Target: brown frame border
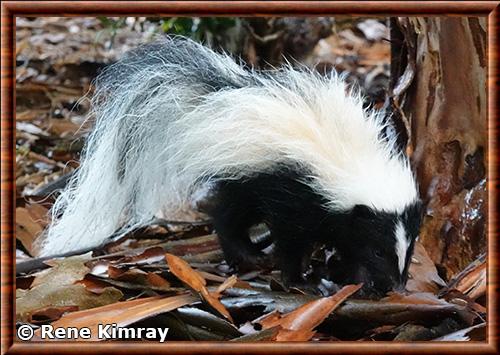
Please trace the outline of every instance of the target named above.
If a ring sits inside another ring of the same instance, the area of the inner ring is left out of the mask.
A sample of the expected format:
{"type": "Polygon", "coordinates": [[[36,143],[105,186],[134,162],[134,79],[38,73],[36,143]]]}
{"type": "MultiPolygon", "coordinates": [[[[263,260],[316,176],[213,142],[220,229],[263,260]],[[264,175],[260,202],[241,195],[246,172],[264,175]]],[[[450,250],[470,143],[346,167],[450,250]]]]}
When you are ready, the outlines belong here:
{"type": "Polygon", "coordinates": [[[1,222],[1,354],[35,353],[40,354],[72,353],[89,354],[99,353],[108,354],[119,352],[134,354],[150,353],[201,354],[205,353],[224,354],[233,352],[271,354],[300,353],[322,354],[337,352],[347,354],[372,353],[398,354],[403,353],[456,354],[467,354],[471,353],[494,354],[500,353],[498,330],[499,264],[499,253],[497,207],[497,194],[499,189],[498,168],[499,147],[498,143],[499,76],[499,1],[262,1],[150,1],[146,2],[114,1],[6,1],[1,4],[1,222]],[[67,342],[44,344],[14,342],[14,323],[15,256],[14,213],[15,209],[14,182],[14,157],[15,69],[14,65],[15,45],[15,16],[92,16],[97,15],[145,15],[166,16],[170,15],[267,16],[362,15],[434,16],[438,15],[455,16],[488,16],[488,22],[488,230],[488,343],[464,343],[425,342],[402,343],[386,342],[368,343],[352,342],[330,343],[264,343],[196,342],[172,342],[165,344],[121,342],[109,343],[81,343],[67,342]]]}

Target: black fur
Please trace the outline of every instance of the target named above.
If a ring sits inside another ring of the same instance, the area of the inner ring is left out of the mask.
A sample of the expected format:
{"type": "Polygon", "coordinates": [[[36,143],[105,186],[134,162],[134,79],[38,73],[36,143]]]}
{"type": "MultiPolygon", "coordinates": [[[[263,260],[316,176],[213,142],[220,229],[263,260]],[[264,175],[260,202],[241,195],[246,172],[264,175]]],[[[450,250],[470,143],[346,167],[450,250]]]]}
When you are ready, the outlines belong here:
{"type": "Polygon", "coordinates": [[[403,290],[407,280],[408,270],[415,241],[418,235],[421,217],[421,205],[419,201],[408,207],[402,215],[374,211],[365,206],[356,206],[351,212],[347,224],[344,229],[348,231],[350,237],[346,238],[335,239],[332,244],[339,252],[341,258],[335,258],[329,261],[330,279],[342,283],[355,283],[362,282],[366,285],[364,289],[381,295],[390,290],[403,290]],[[397,257],[395,251],[396,240],[394,231],[398,219],[402,221],[408,234],[409,247],[406,253],[405,267],[402,274],[399,270],[397,257]]]}
{"type": "MultiPolygon", "coordinates": [[[[255,245],[249,240],[248,230],[251,226],[261,222],[266,223],[271,232],[271,237],[275,245],[273,259],[281,270],[284,283],[289,286],[308,284],[304,277],[304,272],[309,264],[309,259],[315,246],[328,243],[336,249],[337,257],[329,263],[331,280],[341,284],[365,282],[365,289],[382,293],[394,288],[401,287],[406,281],[406,276],[401,277],[397,265],[394,252],[395,240],[394,229],[398,216],[394,214],[376,212],[365,206],[357,206],[349,211],[332,212],[326,209],[324,198],[305,184],[308,174],[298,167],[281,166],[273,171],[260,173],[243,180],[221,180],[214,190],[214,202],[208,212],[212,218],[228,263],[235,266],[243,267],[255,264],[270,265],[271,260],[255,245]]],[[[418,230],[420,216],[419,205],[409,207],[403,217],[405,226],[411,230],[411,250],[418,230]]],[[[407,265],[411,254],[409,249],[407,256],[407,265]]]]}
{"type": "Polygon", "coordinates": [[[248,179],[220,181],[216,188],[216,202],[212,210],[208,211],[212,218],[226,257],[230,264],[243,266],[256,263],[265,264],[269,262],[259,248],[251,243],[248,234],[248,228],[263,221],[271,231],[271,236],[275,244],[275,255],[278,265],[282,271],[284,281],[290,284],[302,282],[302,270],[307,263],[307,258],[312,252],[315,242],[321,241],[322,231],[328,215],[327,211],[321,206],[326,202],[299,179],[304,176],[295,170],[287,167],[280,167],[277,171],[266,173],[260,173],[248,179]]]}
{"type": "MultiPolygon", "coordinates": [[[[329,211],[324,207],[327,201],[306,184],[308,172],[300,167],[292,165],[279,165],[273,171],[261,172],[242,180],[224,180],[223,176],[215,188],[215,200],[208,212],[212,217],[228,262],[241,267],[257,263],[268,265],[270,261],[261,251],[260,245],[253,244],[248,237],[248,228],[263,221],[269,227],[275,246],[274,260],[282,271],[284,281],[289,285],[304,283],[303,273],[309,262],[309,258],[316,244],[332,244],[338,256],[330,262],[331,278],[338,283],[365,282],[367,286],[383,290],[399,286],[406,281],[406,272],[400,276],[394,254],[394,227],[398,218],[403,218],[408,231],[412,233],[412,245],[418,229],[418,206],[410,206],[404,216],[375,212],[365,206],[357,206],[349,211],[329,211]]],[[[213,61],[212,55],[202,50],[193,42],[180,39],[167,38],[163,41],[142,46],[128,53],[124,59],[104,71],[97,81],[103,81],[111,96],[120,94],[120,87],[137,73],[141,73],[146,68],[151,68],[151,87],[133,100],[125,101],[128,106],[123,110],[132,113],[138,104],[157,94],[158,81],[168,81],[172,86],[181,83],[194,91],[193,100],[202,100],[207,95],[215,91],[263,85],[251,71],[242,71],[237,74],[226,72],[213,61]],[[170,78],[154,76],[154,69],[163,65],[175,66],[178,73],[170,78]]],[[[137,139],[138,133],[123,120],[124,139],[120,144],[119,168],[117,174],[118,181],[122,181],[129,161],[134,161],[134,156],[129,157],[131,136],[137,139]]],[[[260,77],[271,77],[286,87],[291,84],[279,70],[260,73],[260,77]]]]}

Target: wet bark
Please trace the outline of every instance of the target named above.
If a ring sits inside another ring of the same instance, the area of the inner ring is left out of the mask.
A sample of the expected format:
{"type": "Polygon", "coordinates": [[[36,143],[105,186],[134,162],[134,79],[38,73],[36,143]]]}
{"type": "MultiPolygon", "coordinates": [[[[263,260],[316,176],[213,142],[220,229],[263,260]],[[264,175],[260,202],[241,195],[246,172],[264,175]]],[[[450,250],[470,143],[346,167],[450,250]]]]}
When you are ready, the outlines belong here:
{"type": "Polygon", "coordinates": [[[419,181],[421,195],[427,207],[420,235],[420,240],[445,277],[450,277],[462,269],[486,249],[486,216],[487,210],[486,191],[487,121],[486,74],[486,18],[435,17],[431,18],[391,18],[392,60],[392,98],[393,108],[396,112],[396,126],[402,128],[402,133],[419,181]]]}

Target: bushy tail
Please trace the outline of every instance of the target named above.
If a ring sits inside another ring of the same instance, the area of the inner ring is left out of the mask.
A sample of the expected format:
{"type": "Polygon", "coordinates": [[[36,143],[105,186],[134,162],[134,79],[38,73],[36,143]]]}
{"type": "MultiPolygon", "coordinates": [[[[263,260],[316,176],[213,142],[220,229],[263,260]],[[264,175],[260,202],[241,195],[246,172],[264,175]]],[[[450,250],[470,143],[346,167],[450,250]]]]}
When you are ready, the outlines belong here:
{"type": "Polygon", "coordinates": [[[283,164],[305,167],[312,176],[305,182],[325,197],[329,209],[347,209],[360,202],[371,206],[376,202],[383,211],[405,205],[417,194],[411,169],[394,152],[395,138],[383,142],[380,137],[385,125],[380,113],[363,109],[362,100],[357,94],[346,93],[344,80],[336,75],[326,76],[304,69],[294,69],[288,66],[270,73],[258,73],[244,70],[229,57],[214,52],[189,40],[169,38],[137,49],[99,76],[92,105],[96,123],[86,145],[78,172],[57,200],[53,209],[54,220],[40,251],[43,256],[97,245],[115,232],[122,233],[146,223],[160,211],[169,216],[187,207],[192,193],[205,184],[220,179],[241,179],[262,171],[268,171],[283,164]],[[387,195],[394,196],[394,185],[402,192],[390,200],[387,195]]]}
{"type": "MultiPolygon", "coordinates": [[[[96,91],[93,97],[91,117],[95,117],[95,125],[83,151],[80,168],[56,201],[52,209],[53,220],[40,247],[40,255],[45,256],[98,245],[115,232],[124,233],[147,222],[165,206],[166,200],[174,198],[170,192],[168,177],[173,175],[169,169],[175,169],[167,162],[174,159],[164,148],[179,127],[173,127],[182,116],[193,110],[206,94],[227,87],[238,87],[246,85],[250,76],[229,58],[214,52],[190,40],[179,38],[167,38],[141,47],[129,53],[121,60],[108,68],[96,80],[96,91]]],[[[173,208],[182,208],[183,201],[172,200],[167,203],[173,208]]]]}

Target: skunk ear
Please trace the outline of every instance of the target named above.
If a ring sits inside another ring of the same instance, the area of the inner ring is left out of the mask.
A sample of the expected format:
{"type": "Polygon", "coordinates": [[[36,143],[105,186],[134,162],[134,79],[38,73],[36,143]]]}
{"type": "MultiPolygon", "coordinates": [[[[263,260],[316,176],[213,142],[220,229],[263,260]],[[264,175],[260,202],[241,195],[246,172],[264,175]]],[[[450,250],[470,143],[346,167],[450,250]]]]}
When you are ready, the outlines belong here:
{"type": "Polygon", "coordinates": [[[369,207],[365,205],[364,205],[359,204],[354,206],[351,212],[351,215],[355,217],[368,218],[370,218],[374,216],[374,214],[373,210],[369,207]]]}

